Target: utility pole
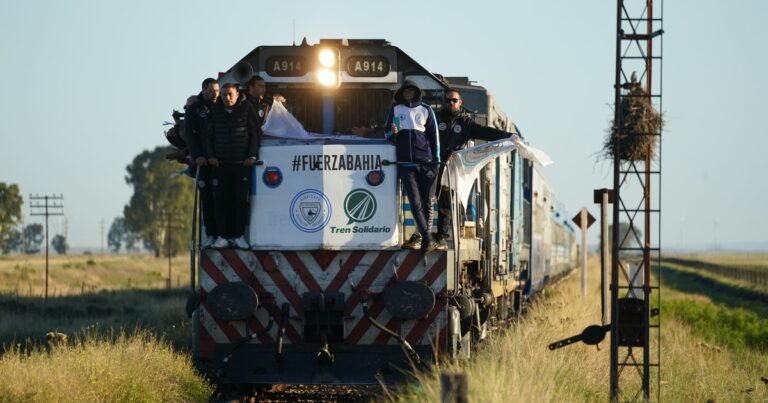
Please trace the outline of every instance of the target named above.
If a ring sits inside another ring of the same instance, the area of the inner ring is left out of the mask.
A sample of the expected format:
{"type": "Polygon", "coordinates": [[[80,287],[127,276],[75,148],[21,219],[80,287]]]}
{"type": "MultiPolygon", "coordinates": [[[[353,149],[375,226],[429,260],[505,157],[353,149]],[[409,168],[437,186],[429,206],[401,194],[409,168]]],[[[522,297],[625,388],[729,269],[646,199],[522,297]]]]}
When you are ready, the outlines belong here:
{"type": "Polygon", "coordinates": [[[160,211],[160,222],[158,226],[161,230],[165,230],[166,251],[168,260],[168,272],[166,282],[166,286],[169,290],[172,285],[172,230],[181,228],[177,225],[174,225],[174,220],[180,219],[178,212],[177,212],[164,209],[160,211]]]}
{"type": "Polygon", "coordinates": [[[103,219],[102,218],[99,222],[100,232],[100,256],[102,256],[103,258],[104,253],[104,249],[105,229],[105,223],[103,219]]]}
{"type": "Polygon", "coordinates": [[[44,195],[42,196],[30,194],[30,202],[31,216],[45,216],[45,289],[44,300],[47,304],[48,294],[49,272],[49,247],[48,218],[50,216],[63,216],[63,195],[44,195]]]}

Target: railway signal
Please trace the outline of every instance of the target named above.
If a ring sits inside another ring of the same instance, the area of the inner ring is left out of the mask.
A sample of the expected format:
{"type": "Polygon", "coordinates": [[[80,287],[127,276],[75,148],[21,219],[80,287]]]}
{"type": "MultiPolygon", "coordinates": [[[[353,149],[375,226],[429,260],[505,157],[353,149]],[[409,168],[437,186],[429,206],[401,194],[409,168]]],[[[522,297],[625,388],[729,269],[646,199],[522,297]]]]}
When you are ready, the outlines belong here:
{"type": "MultiPolygon", "coordinates": [[[[655,292],[653,304],[660,305],[660,286],[657,277],[652,284],[651,271],[653,267],[660,268],[660,247],[651,245],[660,241],[661,151],[660,143],[662,128],[659,111],[663,110],[661,103],[661,46],[654,47],[654,42],[660,42],[663,32],[663,14],[654,14],[654,2],[650,0],[617,0],[617,16],[614,120],[608,149],[613,159],[613,189],[595,189],[595,203],[601,203],[602,236],[603,308],[602,326],[594,325],[587,328],[581,334],[550,344],[549,349],[553,350],[578,341],[593,345],[603,339],[606,331],[610,331],[610,401],[650,401],[654,395],[660,401],[660,375],[661,357],[659,308],[652,308],[651,293],[655,292]],[[607,324],[605,287],[607,276],[607,206],[613,203],[610,289],[611,323],[607,324]],[[631,113],[643,109],[643,116],[659,116],[657,120],[644,121],[640,126],[631,113]],[[622,235],[622,221],[629,224],[629,230],[622,235]],[[640,380],[630,380],[634,373],[640,376],[640,380]],[[634,228],[641,222],[642,234],[634,228]],[[655,239],[651,235],[655,227],[655,239]]],[[[585,218],[579,218],[582,225],[585,218]]]]}
{"type": "Polygon", "coordinates": [[[595,222],[595,218],[590,214],[586,208],[582,208],[578,214],[571,220],[580,227],[582,236],[581,249],[582,262],[581,275],[581,293],[582,297],[586,297],[586,286],[587,252],[588,251],[587,244],[587,229],[595,222]]]}
{"type": "Polygon", "coordinates": [[[610,391],[611,401],[650,401],[654,395],[660,401],[661,324],[651,308],[653,291],[654,304],[660,305],[660,288],[657,276],[652,284],[651,269],[660,267],[660,243],[661,191],[662,86],[661,82],[663,23],[663,2],[650,0],[617,0],[616,17],[616,38],[613,129],[611,140],[613,163],[613,226],[611,248],[611,317],[610,391]],[[629,223],[631,229],[628,234],[621,234],[621,221],[629,223]],[[640,297],[633,297],[637,289],[642,290],[640,297]],[[625,270],[625,264],[632,266],[635,270],[625,270]],[[641,236],[634,228],[642,230],[641,236]],[[640,379],[631,379],[638,375],[640,379]]]}

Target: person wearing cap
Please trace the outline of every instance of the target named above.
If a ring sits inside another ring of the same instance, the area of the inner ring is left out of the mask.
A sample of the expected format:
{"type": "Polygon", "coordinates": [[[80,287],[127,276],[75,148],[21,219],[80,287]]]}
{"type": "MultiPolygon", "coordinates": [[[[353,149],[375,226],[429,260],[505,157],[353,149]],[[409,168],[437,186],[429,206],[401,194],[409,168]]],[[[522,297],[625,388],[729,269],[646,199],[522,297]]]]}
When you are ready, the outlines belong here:
{"type": "Polygon", "coordinates": [[[211,167],[213,181],[211,183],[215,200],[216,230],[217,239],[211,246],[215,248],[222,248],[233,246],[242,249],[250,248],[244,237],[245,229],[248,219],[248,202],[252,167],[258,158],[261,136],[261,120],[251,104],[241,97],[236,83],[222,84],[221,101],[213,106],[206,136],[206,148],[207,162],[211,167]]]}
{"type": "Polygon", "coordinates": [[[203,242],[203,247],[208,247],[214,242],[216,228],[214,202],[213,194],[210,187],[211,175],[204,149],[205,139],[205,133],[213,106],[219,101],[220,86],[217,80],[213,78],[205,78],[201,84],[201,90],[196,99],[185,111],[185,129],[189,151],[190,162],[199,168],[198,181],[197,185],[200,190],[202,217],[206,238],[203,242]]]}
{"type": "Polygon", "coordinates": [[[420,249],[426,252],[434,250],[437,246],[431,235],[432,200],[435,195],[440,157],[439,137],[434,112],[431,107],[421,101],[421,90],[414,82],[406,80],[394,95],[394,103],[389,112],[385,127],[385,136],[395,144],[398,164],[398,174],[410,203],[412,215],[418,229],[402,247],[406,249],[420,249]]]}
{"type": "MultiPolygon", "coordinates": [[[[436,116],[441,147],[440,152],[441,161],[447,162],[453,153],[464,149],[470,140],[477,139],[488,141],[494,141],[507,138],[518,134],[480,125],[475,122],[473,117],[463,107],[463,103],[460,92],[455,89],[450,88],[445,91],[444,103],[436,116]]],[[[438,250],[444,250],[448,248],[447,240],[450,236],[452,223],[451,208],[451,193],[447,183],[443,183],[442,178],[445,168],[441,166],[438,177],[438,181],[441,185],[438,190],[438,215],[436,241],[438,250]]]]}
{"type": "Polygon", "coordinates": [[[178,110],[173,110],[172,115],[174,122],[174,126],[165,133],[166,139],[171,145],[176,149],[165,154],[165,159],[175,161],[183,164],[189,162],[189,149],[187,144],[186,125],[186,121],[185,114],[189,107],[197,101],[197,95],[193,95],[188,97],[184,107],[184,113],[179,112],[178,110]]]}

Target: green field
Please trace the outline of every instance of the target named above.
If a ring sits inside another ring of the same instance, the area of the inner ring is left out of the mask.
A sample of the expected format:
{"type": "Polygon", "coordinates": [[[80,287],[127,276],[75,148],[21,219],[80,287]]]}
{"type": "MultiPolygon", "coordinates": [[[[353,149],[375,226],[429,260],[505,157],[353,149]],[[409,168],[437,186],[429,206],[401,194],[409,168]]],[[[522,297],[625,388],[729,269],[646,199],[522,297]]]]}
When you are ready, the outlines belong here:
{"type": "MultiPolygon", "coordinates": [[[[668,263],[662,265],[661,277],[662,281],[662,305],[667,313],[675,316],[689,325],[693,331],[711,342],[737,349],[751,348],[768,352],[768,289],[727,277],[718,276],[710,272],[699,270],[695,262],[689,265],[668,263]]],[[[711,261],[739,261],[731,255],[720,258],[714,257],[711,261]]],[[[748,265],[755,265],[748,259],[743,257],[740,261],[748,265]]]]}
{"type": "Polygon", "coordinates": [[[768,270],[768,253],[693,253],[689,254],[681,254],[669,255],[672,257],[726,266],[744,269],[768,270]]]}

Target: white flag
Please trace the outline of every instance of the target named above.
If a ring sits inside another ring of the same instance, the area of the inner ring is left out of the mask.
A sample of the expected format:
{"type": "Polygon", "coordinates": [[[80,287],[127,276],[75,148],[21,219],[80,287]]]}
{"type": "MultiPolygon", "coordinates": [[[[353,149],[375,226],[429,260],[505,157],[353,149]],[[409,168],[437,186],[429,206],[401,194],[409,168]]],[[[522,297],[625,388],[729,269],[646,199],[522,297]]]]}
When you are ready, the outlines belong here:
{"type": "Polygon", "coordinates": [[[551,158],[542,151],[525,145],[518,136],[514,135],[510,138],[481,144],[461,150],[452,154],[447,163],[443,181],[455,190],[461,201],[467,201],[473,184],[479,172],[488,162],[504,153],[517,149],[523,157],[545,166],[552,163],[551,158]]]}

